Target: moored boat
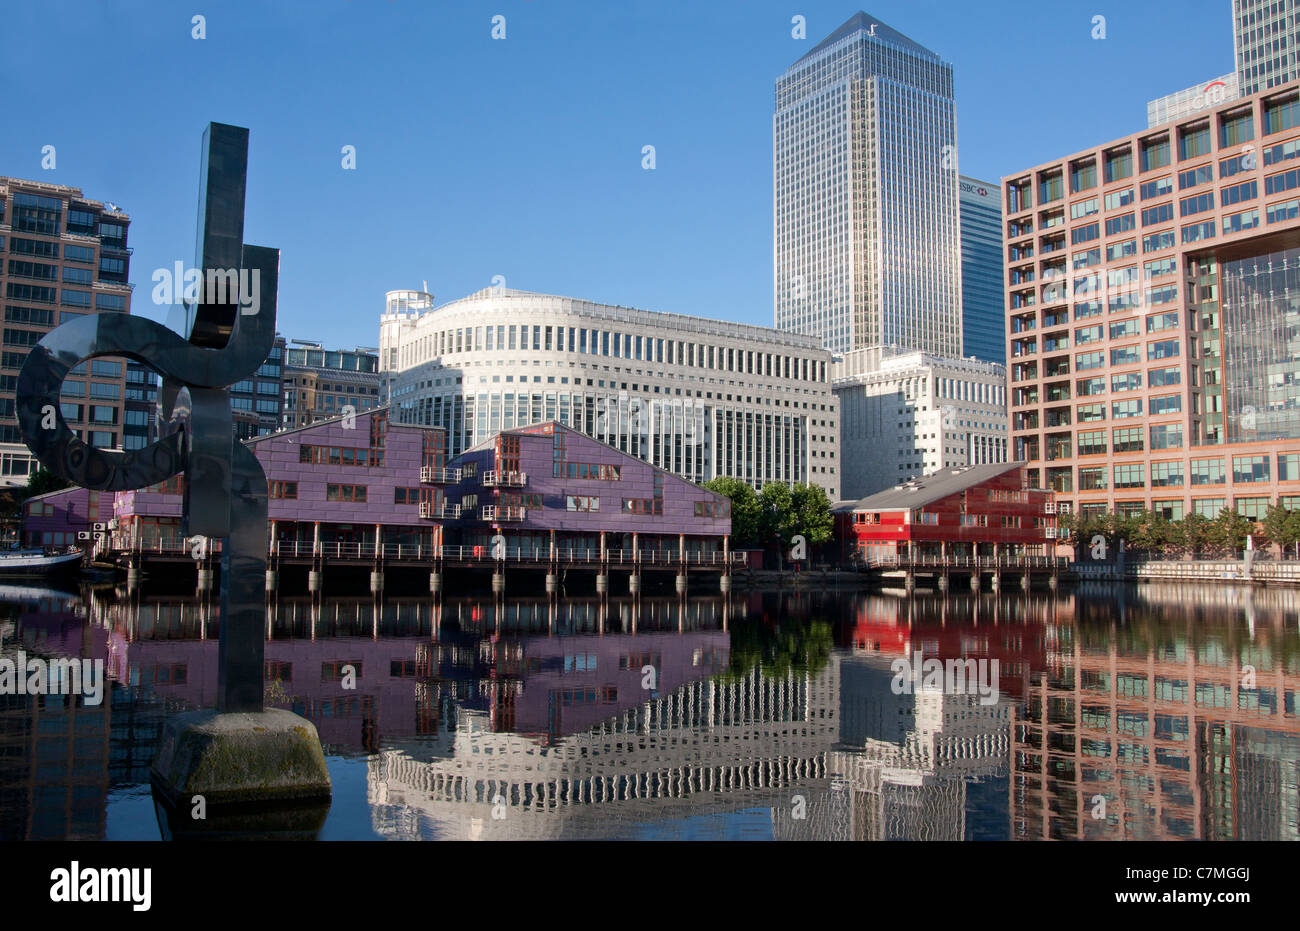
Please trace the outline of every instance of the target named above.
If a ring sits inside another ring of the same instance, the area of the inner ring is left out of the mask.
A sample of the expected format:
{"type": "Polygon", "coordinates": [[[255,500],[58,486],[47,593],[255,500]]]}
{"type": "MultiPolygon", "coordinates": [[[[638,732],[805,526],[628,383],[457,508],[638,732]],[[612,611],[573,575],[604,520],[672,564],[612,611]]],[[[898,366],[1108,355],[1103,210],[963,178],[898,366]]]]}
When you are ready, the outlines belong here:
{"type": "Polygon", "coordinates": [[[24,550],[0,551],[0,578],[27,577],[42,577],[76,570],[82,562],[83,554],[79,548],[56,550],[28,549],[24,550]]]}

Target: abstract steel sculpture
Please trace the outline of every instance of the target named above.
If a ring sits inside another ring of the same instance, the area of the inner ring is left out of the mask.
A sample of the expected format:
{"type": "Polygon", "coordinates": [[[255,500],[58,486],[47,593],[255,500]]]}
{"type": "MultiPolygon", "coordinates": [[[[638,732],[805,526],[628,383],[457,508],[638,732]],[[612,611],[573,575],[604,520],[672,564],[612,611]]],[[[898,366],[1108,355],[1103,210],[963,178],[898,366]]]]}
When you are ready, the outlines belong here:
{"type": "Polygon", "coordinates": [[[140,489],[179,474],[184,476],[183,528],[186,536],[222,537],[218,710],[226,713],[263,711],[264,584],[267,544],[267,481],[257,458],[234,436],[228,385],[251,376],[267,357],[275,337],[279,250],[242,243],[249,130],[212,122],[204,134],[197,267],[201,275],[197,300],[185,306],[184,336],[152,320],[107,312],[78,318],[54,328],[32,349],[19,375],[17,390],[18,419],[25,441],[46,469],[74,484],[103,491],[140,489]],[[136,451],[109,451],[87,445],[68,428],[59,410],[61,385],[69,370],[84,360],[110,355],[129,358],[163,375],[159,399],[160,439],[136,451]],[[261,290],[242,312],[240,289],[227,287],[231,274],[261,290]]]}

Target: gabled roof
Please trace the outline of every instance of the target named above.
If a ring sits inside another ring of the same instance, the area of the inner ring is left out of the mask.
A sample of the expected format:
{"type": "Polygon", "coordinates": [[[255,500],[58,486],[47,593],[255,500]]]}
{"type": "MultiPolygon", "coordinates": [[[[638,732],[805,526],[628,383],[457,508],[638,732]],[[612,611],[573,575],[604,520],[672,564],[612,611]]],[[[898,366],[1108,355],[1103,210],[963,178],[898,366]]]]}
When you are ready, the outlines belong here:
{"type": "MultiPolygon", "coordinates": [[[[280,430],[274,433],[250,438],[243,441],[247,447],[266,440],[283,438],[292,434],[325,426],[343,421],[348,415],[344,414],[334,417],[315,421],[303,426],[280,430]]],[[[352,416],[357,419],[388,411],[390,404],[355,412],[352,416]]],[[[389,419],[388,424],[389,429],[396,428],[423,429],[446,429],[441,427],[406,424],[389,419]]]]}
{"type": "Polygon", "coordinates": [[[837,512],[892,510],[912,509],[922,507],[1024,466],[1024,460],[1015,462],[986,464],[946,469],[901,484],[854,501],[840,502],[832,509],[837,512]]]}
{"type": "MultiPolygon", "coordinates": [[[[615,447],[556,420],[523,425],[498,431],[477,444],[464,450],[455,457],[448,457],[449,464],[473,452],[479,452],[495,448],[496,436],[503,435],[539,436],[546,435],[553,435],[555,431],[562,431],[575,437],[580,441],[600,446],[616,453],[621,457],[661,473],[672,480],[690,485],[696,484],[677,474],[615,447]],[[542,428],[551,427],[549,433],[542,428]]],[[[726,496],[700,485],[695,486],[721,500],[726,496]]]]}
{"type": "Polygon", "coordinates": [[[871,37],[895,46],[938,60],[939,56],[933,51],[925,47],[865,12],[859,11],[797,61],[796,65],[818,54],[843,39],[857,32],[871,33],[874,24],[874,32],[871,37]]]}

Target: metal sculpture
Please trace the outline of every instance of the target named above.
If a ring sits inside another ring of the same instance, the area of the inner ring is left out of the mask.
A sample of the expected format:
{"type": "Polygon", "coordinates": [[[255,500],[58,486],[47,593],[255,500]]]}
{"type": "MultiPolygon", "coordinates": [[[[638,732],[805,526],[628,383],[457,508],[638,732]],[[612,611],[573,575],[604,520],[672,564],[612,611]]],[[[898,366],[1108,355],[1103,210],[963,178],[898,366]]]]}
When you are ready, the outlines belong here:
{"type": "Polygon", "coordinates": [[[18,419],[24,439],[45,468],[76,485],[106,492],[144,488],[179,474],[184,476],[183,533],[224,539],[221,558],[218,709],[225,712],[263,711],[264,585],[267,545],[267,481],[259,461],[234,435],[228,386],[255,373],[274,343],[279,250],[243,244],[248,129],[211,122],[204,134],[199,223],[197,297],[185,306],[182,335],[152,320],[106,312],[74,319],[53,329],[32,349],[20,373],[17,386],[18,419]],[[62,379],[81,361],[104,356],[126,357],[164,376],[158,402],[161,438],[137,451],[111,451],[90,446],[74,435],[59,412],[62,379]]]}

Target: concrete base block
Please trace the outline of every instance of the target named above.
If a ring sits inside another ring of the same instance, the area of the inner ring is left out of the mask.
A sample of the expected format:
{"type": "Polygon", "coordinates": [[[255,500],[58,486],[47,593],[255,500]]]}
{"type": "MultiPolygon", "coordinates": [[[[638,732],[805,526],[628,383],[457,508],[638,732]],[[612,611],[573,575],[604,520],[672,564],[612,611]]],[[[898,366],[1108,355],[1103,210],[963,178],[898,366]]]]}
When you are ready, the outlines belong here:
{"type": "Polygon", "coordinates": [[[685,593],[688,587],[688,577],[683,574],[676,575],[675,584],[676,592],[680,594],[685,593]]]}
{"type": "Polygon", "coordinates": [[[197,588],[201,591],[208,591],[212,589],[213,585],[213,570],[209,569],[197,569],[197,588]]]}
{"type": "Polygon", "coordinates": [[[559,582],[558,575],[548,573],[545,578],[545,589],[548,594],[554,594],[558,592],[559,586],[559,582]]]}
{"type": "Polygon", "coordinates": [[[721,575],[719,581],[720,587],[720,591],[724,593],[730,593],[732,586],[732,580],[730,576],[726,575],[721,575]]]}
{"type": "Polygon", "coordinates": [[[429,578],[429,591],[436,593],[442,591],[442,578],[441,573],[435,572],[431,572],[429,578]]]}
{"type": "Polygon", "coordinates": [[[370,589],[372,593],[381,593],[384,589],[384,573],[381,571],[372,571],[370,574],[370,589]]]}
{"type": "Polygon", "coordinates": [[[505,578],[504,573],[494,572],[492,576],[491,584],[493,593],[499,593],[504,592],[505,588],[505,578]]]}
{"type": "Polygon", "coordinates": [[[602,573],[597,575],[595,580],[596,590],[599,593],[607,593],[609,589],[609,579],[608,575],[602,573]]]}
{"type": "Polygon", "coordinates": [[[322,585],[322,573],[317,570],[309,570],[308,577],[308,591],[315,592],[321,591],[322,585]]]}
{"type": "Polygon", "coordinates": [[[978,591],[981,586],[981,575],[977,572],[971,575],[970,580],[970,586],[973,591],[978,591]]]}
{"type": "Polygon", "coordinates": [[[331,783],[317,730],[310,721],[283,709],[271,709],[258,713],[225,713],[207,709],[171,717],[165,722],[157,755],[152,763],[151,777],[155,790],[173,807],[189,806],[195,796],[202,796],[207,806],[319,802],[331,798],[331,783]]]}
{"type": "Polygon", "coordinates": [[[278,588],[278,573],[274,570],[266,570],[265,577],[265,588],[267,592],[275,592],[278,588]]]}

